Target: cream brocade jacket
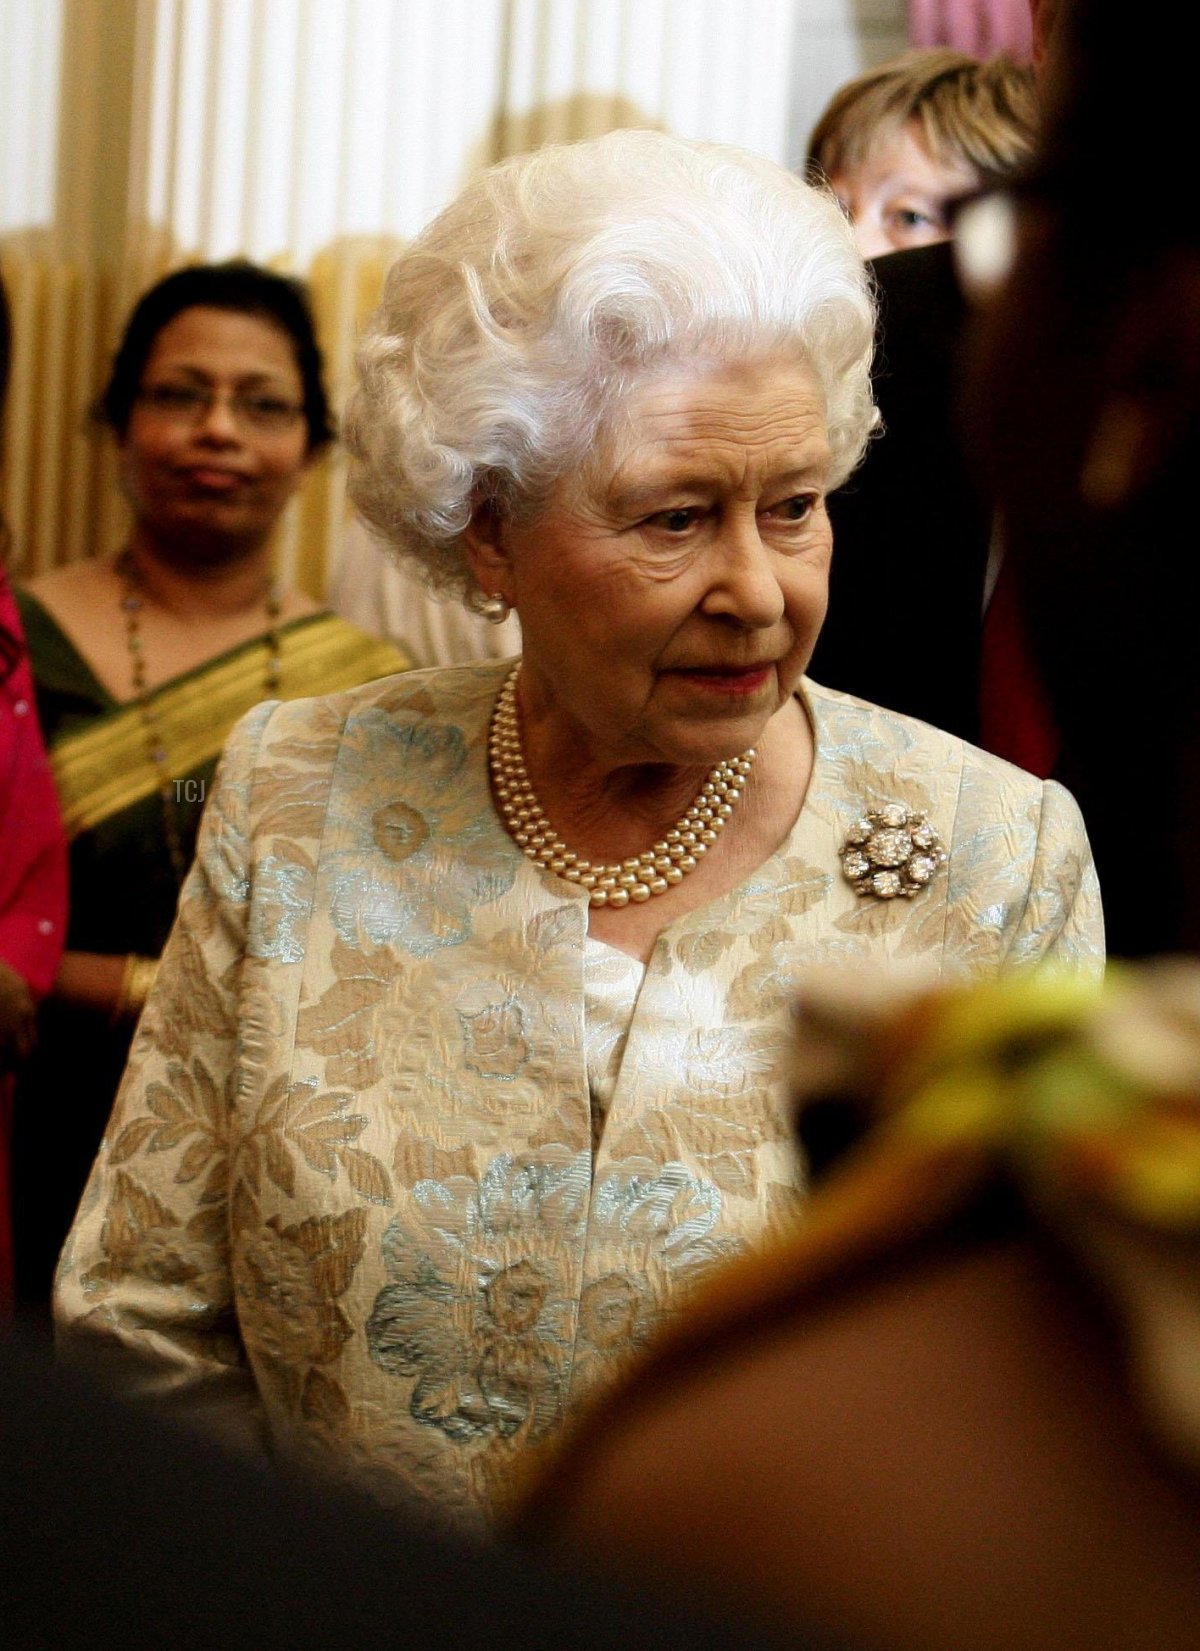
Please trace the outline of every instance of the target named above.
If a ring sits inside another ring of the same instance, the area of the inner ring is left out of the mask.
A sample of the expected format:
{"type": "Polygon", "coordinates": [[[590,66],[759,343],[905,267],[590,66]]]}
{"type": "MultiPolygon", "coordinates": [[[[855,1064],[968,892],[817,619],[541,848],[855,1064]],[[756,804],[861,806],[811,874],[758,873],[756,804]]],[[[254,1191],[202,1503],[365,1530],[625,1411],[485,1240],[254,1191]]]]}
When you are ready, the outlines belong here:
{"type": "Polygon", "coordinates": [[[226,1406],[281,1444],[316,1443],[336,1460],[470,1518],[497,1505],[531,1447],[546,1440],[579,1397],[605,1382],[702,1271],[789,1218],[802,1180],[776,1072],[790,1040],[789,1003],[805,966],[815,961],[929,957],[946,974],[985,975],[1050,958],[1098,972],[1103,940],[1096,882],[1080,818],[1070,796],[922,724],[805,683],[818,752],[806,803],[787,842],[738,890],[677,921],[660,938],[645,975],[600,1144],[593,1156],[584,1041],[583,965],[587,896],[528,862],[508,837],[490,800],[485,749],[489,716],[508,666],[492,664],[394,677],[327,698],[257,707],[230,738],[176,922],[93,1175],[59,1268],[59,1321],[142,1355],[145,1390],[226,1406]],[[838,852],[863,808],[894,801],[929,810],[950,861],[912,901],[860,899],[841,876],[838,852]]]}

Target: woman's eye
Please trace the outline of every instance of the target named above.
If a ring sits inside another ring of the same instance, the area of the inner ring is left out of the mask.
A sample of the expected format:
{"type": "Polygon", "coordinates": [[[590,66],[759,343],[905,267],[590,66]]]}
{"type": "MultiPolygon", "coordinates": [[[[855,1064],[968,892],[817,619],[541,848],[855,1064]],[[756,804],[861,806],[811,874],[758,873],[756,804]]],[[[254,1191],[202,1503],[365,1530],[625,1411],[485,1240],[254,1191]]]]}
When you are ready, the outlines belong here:
{"type": "Polygon", "coordinates": [[[648,518],[648,524],[672,534],[681,534],[692,528],[699,519],[702,513],[698,507],[679,507],[658,512],[648,518]]]}
{"type": "Polygon", "coordinates": [[[929,231],[944,232],[946,225],[943,217],[935,211],[914,207],[896,206],[891,213],[891,221],[897,230],[904,233],[919,233],[929,231]]]}
{"type": "Polygon", "coordinates": [[[208,407],[211,399],[207,391],[190,386],[170,384],[161,384],[147,387],[139,392],[139,398],[147,405],[168,412],[191,413],[208,407]]]}
{"type": "Polygon", "coordinates": [[[811,495],[798,495],[787,499],[772,507],[770,514],[789,522],[800,522],[806,520],[812,513],[816,503],[815,497],[811,495]]]}

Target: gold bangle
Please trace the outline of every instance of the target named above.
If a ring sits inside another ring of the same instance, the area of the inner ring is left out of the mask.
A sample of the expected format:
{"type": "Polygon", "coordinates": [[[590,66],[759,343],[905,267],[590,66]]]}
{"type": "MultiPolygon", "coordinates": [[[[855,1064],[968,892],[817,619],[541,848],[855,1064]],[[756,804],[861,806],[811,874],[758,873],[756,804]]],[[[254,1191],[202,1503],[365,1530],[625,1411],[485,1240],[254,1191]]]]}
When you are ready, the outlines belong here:
{"type": "Polygon", "coordinates": [[[111,1024],[115,1026],[129,1020],[135,1020],[139,1017],[153,986],[158,968],[158,960],[130,953],[126,959],[117,999],[111,1015],[111,1024]]]}

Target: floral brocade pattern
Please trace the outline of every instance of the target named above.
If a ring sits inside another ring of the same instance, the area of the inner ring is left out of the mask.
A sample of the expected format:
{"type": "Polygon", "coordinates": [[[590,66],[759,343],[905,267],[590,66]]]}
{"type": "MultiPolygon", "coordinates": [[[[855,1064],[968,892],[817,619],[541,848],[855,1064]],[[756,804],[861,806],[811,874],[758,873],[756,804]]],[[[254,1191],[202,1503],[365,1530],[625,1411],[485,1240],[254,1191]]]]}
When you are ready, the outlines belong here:
{"type": "Polygon", "coordinates": [[[327,699],[255,709],[230,740],[174,932],[59,1276],[59,1318],[143,1354],[149,1384],[262,1423],[278,1445],[311,1444],[390,1489],[426,1497],[466,1518],[487,1516],[574,1405],[614,1376],[708,1269],[794,1215],[803,1186],[778,1078],[791,1046],[791,1002],[809,964],[921,958],[943,977],[984,976],[1048,958],[1096,972],[1102,947],[1096,885],[1078,815],[1068,796],[924,726],[806,684],[819,752],[805,807],[786,843],[739,888],[665,930],[644,974],[599,1143],[593,1144],[584,1019],[586,895],[530,864],[510,841],[490,801],[485,764],[488,718],[507,665],[408,675],[327,699]],[[894,802],[929,814],[950,859],[914,900],[864,903],[843,880],[838,856],[848,830],[864,811],[894,802]]]}

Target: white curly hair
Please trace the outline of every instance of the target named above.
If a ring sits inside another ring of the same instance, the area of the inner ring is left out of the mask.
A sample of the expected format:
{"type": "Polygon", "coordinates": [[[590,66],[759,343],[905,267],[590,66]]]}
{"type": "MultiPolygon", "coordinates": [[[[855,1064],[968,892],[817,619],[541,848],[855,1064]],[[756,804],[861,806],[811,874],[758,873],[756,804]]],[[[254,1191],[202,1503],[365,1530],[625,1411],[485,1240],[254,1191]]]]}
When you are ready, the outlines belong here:
{"type": "Polygon", "coordinates": [[[551,146],[502,162],[483,173],[423,231],[393,266],[358,354],[359,380],[345,419],[353,501],[379,535],[419,564],[431,588],[478,600],[461,539],[475,507],[484,500],[517,517],[533,516],[559,481],[581,467],[638,383],[685,360],[745,361],[773,354],[801,357],[822,386],[836,487],[859,462],[876,415],[869,390],[874,318],[868,278],[843,214],[830,196],[750,151],[642,130],[621,130],[589,141],[551,146]]]}

